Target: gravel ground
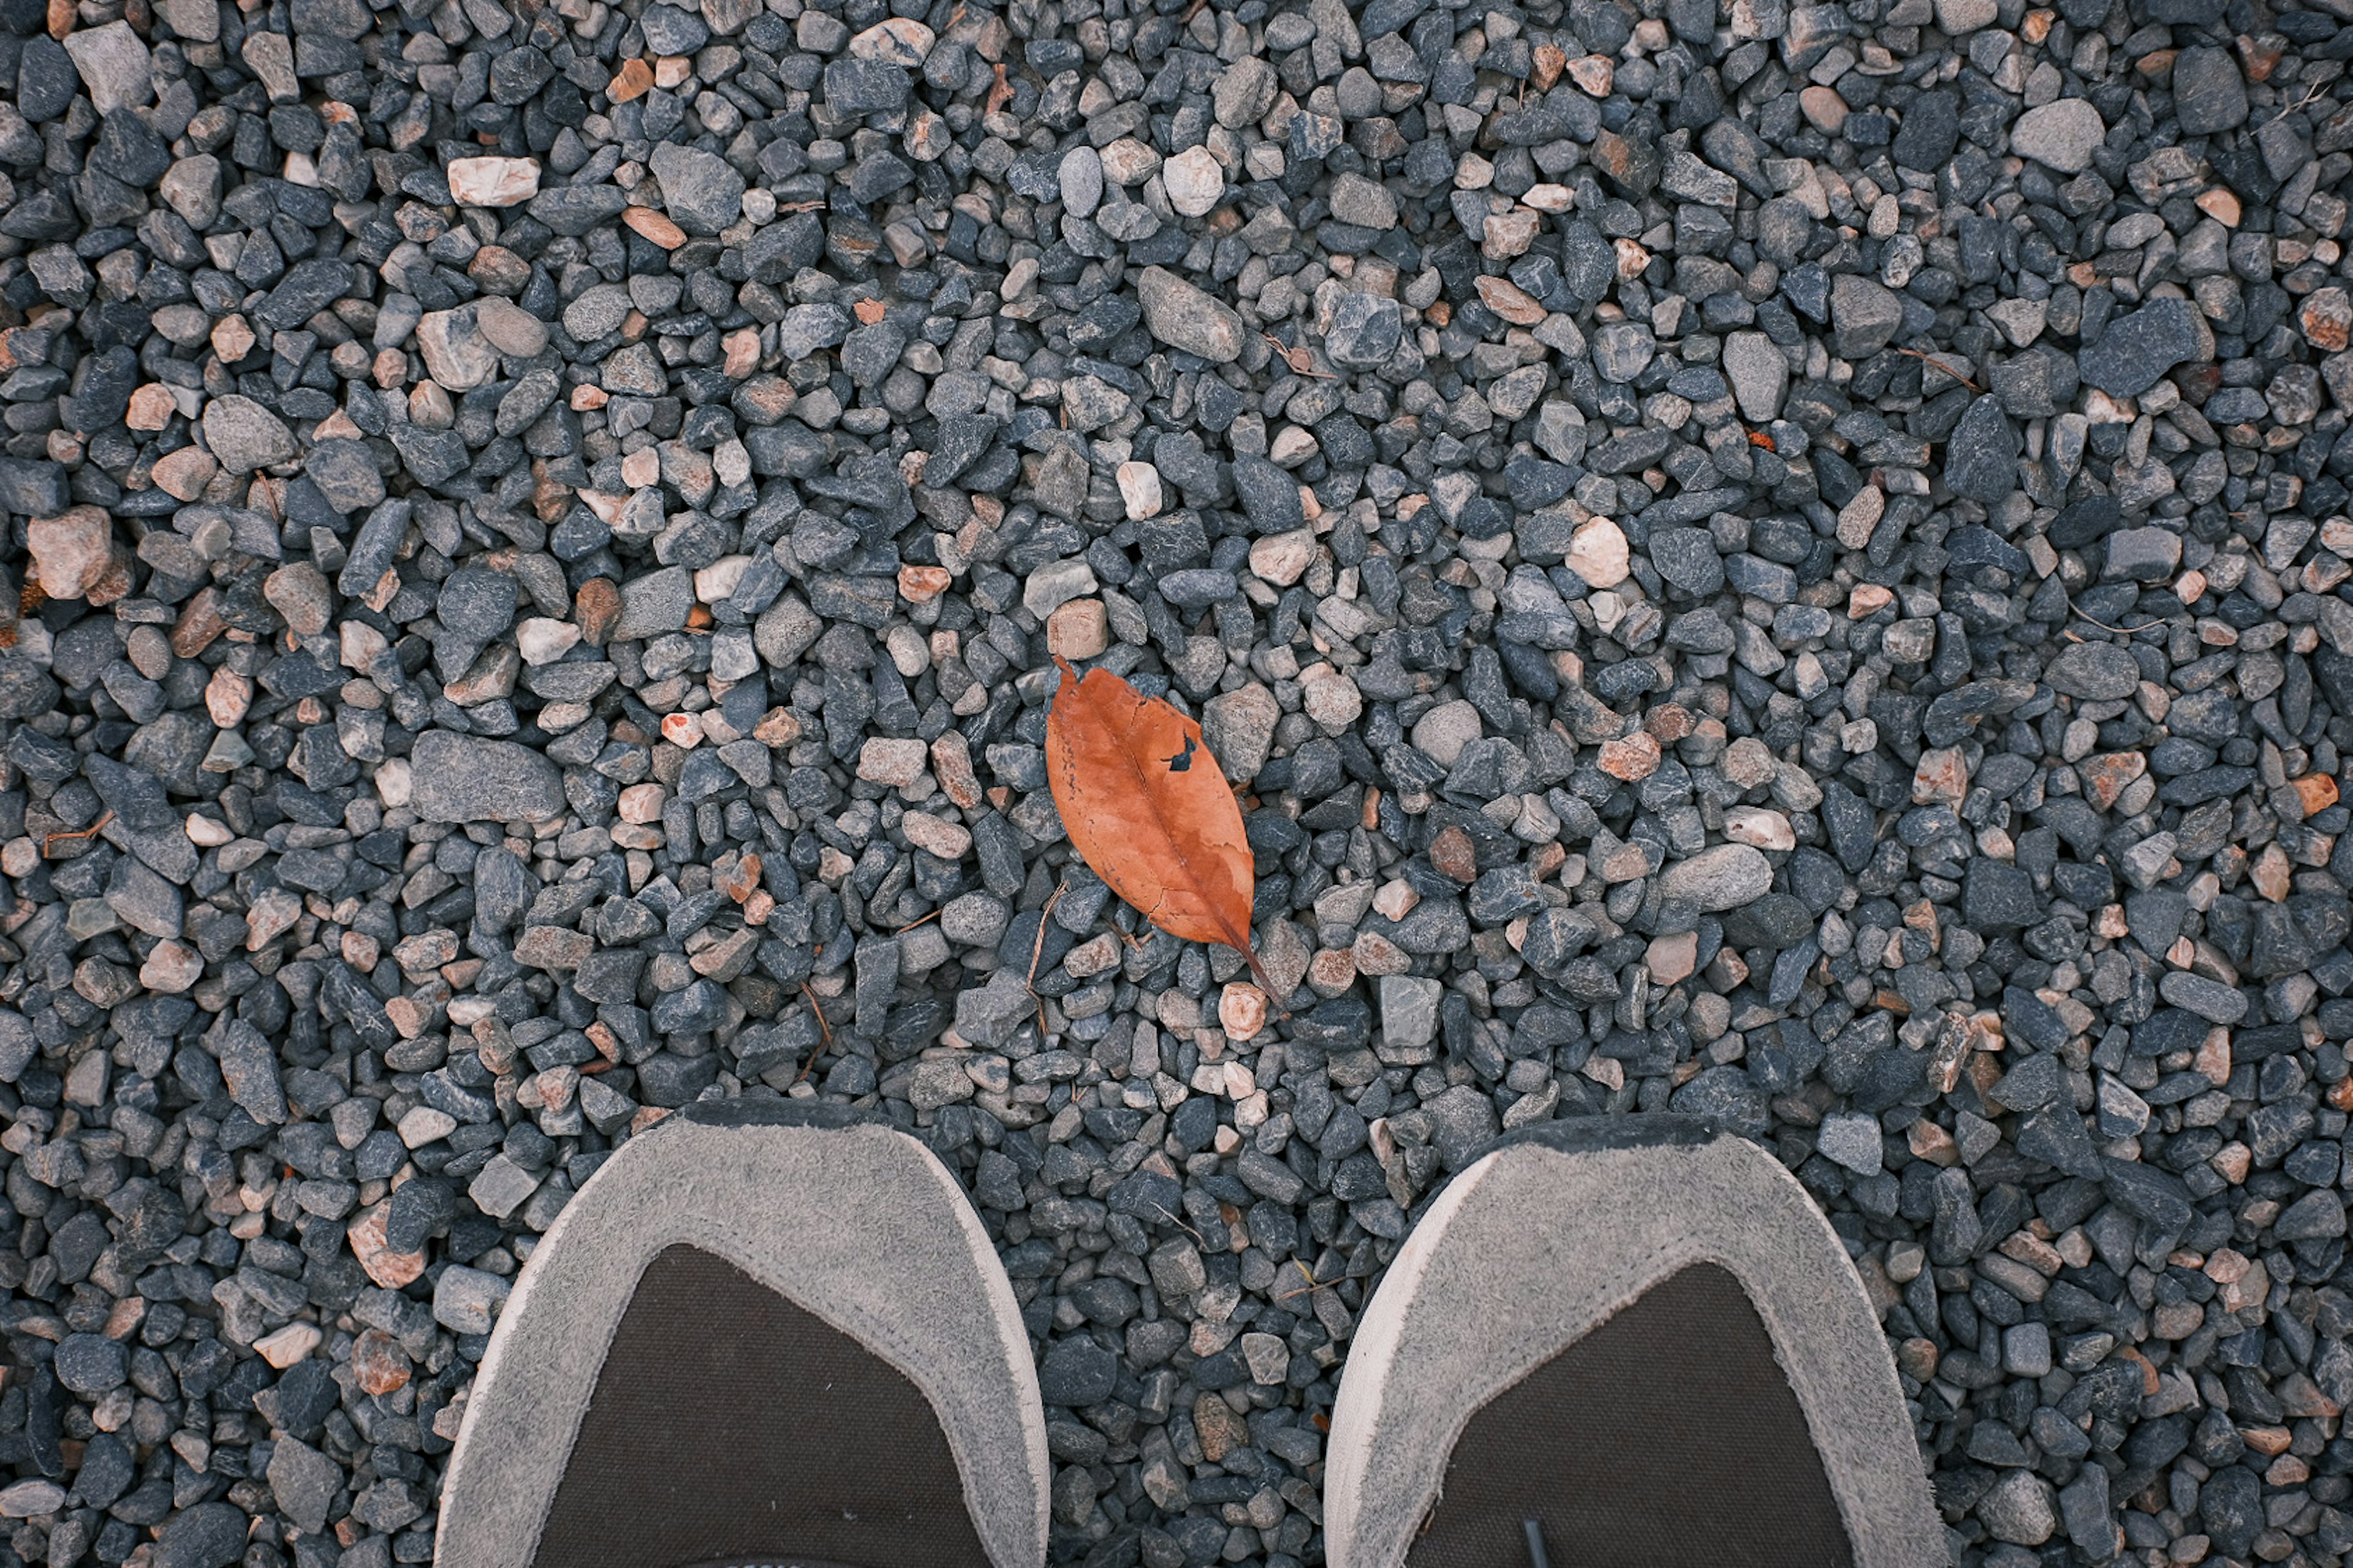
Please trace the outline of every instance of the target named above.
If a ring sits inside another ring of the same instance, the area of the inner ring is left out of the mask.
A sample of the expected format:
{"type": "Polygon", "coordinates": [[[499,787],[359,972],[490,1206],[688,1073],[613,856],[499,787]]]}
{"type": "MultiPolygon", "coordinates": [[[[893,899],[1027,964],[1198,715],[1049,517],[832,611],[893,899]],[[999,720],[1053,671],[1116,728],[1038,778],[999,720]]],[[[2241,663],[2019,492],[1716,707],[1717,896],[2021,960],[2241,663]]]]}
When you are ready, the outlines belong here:
{"type": "Polygon", "coordinates": [[[2281,11],[2244,0],[0,0],[0,1160],[6,1193],[0,1563],[383,1567],[430,1560],[438,1480],[485,1339],[519,1264],[613,1144],[696,1097],[786,1094],[879,1104],[965,1175],[1025,1302],[1050,1414],[1056,1563],[1315,1564],[1321,1432],[1356,1314],[1432,1187],[1501,1128],[1668,1107],[1718,1116],[1773,1149],[1820,1199],[1879,1302],[1958,1563],[2340,1563],[2352,1544],[2353,1270],[2346,1269],[2353,752],[2353,310],[2343,245],[2353,168],[2353,4],[2281,11]],[[1245,801],[1276,1016],[1232,955],[1155,934],[1071,857],[1041,772],[1052,653],[1109,668],[1195,712],[1245,801]]]}

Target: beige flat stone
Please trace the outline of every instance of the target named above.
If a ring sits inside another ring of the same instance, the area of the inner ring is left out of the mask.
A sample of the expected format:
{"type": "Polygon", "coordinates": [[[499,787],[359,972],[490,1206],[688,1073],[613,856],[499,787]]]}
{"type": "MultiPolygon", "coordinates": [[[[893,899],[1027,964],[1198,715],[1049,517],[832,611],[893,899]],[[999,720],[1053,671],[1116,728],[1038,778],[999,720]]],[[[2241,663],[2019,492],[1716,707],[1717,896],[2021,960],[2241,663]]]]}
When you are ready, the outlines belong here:
{"type": "Polygon", "coordinates": [[[448,165],[447,175],[453,198],[460,205],[501,209],[519,205],[539,194],[541,167],[535,159],[496,156],[455,159],[448,165]]]}
{"type": "Polygon", "coordinates": [[[1598,517],[1578,528],[1573,537],[1564,563],[1591,587],[1599,589],[1613,587],[1628,579],[1630,568],[1630,549],[1623,531],[1612,520],[1598,517]]]}

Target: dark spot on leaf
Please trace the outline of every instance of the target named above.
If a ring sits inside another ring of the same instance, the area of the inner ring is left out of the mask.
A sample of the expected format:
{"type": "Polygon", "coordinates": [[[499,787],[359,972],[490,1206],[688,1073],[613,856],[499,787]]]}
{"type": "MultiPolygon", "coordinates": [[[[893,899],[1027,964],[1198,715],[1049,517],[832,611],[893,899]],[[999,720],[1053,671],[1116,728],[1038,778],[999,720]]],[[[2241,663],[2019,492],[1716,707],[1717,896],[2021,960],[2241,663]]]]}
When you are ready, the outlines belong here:
{"type": "Polygon", "coordinates": [[[1197,742],[1189,736],[1186,739],[1184,750],[1178,754],[1167,760],[1168,769],[1173,773],[1189,772],[1192,758],[1197,749],[1197,742]]]}

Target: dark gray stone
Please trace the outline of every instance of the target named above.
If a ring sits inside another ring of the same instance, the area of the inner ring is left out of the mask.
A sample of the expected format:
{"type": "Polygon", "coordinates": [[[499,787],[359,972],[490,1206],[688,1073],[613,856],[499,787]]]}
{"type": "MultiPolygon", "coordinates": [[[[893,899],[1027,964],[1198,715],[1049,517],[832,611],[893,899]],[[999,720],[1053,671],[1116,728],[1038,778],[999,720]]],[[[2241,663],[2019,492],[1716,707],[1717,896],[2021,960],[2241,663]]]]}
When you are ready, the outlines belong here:
{"type": "Polygon", "coordinates": [[[2187,137],[2207,136],[2236,128],[2246,121],[2251,111],[2245,82],[2232,54],[2222,47],[2201,45],[2183,49],[2174,61],[2171,78],[2175,114],[2181,134],[2187,137]]]}
{"type": "Polygon", "coordinates": [[[2068,645],[2046,668],[2043,677],[2055,689],[2066,695],[2085,700],[2103,700],[2129,697],[2137,689],[2141,676],[2139,667],[2126,649],[2109,642],[2085,642],[2068,645]]]}
{"type": "Polygon", "coordinates": [[[2161,297],[2130,315],[2110,321],[2097,340],[2077,354],[2081,374],[2086,383],[2116,397],[2136,397],[2147,391],[2166,373],[2184,362],[2200,359],[2211,353],[2211,336],[2189,300],[2161,297]]]}
{"type": "Polygon", "coordinates": [[[2004,500],[2018,486],[2016,464],[2021,449],[2019,436],[1998,399],[1989,395],[1974,399],[1948,438],[1944,482],[1956,495],[1989,505],[2004,500]]]}
{"type": "Polygon", "coordinates": [[[418,813],[425,820],[445,822],[501,821],[537,822],[554,820],[566,810],[562,774],[543,754],[513,742],[430,729],[417,738],[411,760],[414,797],[418,813]]]}

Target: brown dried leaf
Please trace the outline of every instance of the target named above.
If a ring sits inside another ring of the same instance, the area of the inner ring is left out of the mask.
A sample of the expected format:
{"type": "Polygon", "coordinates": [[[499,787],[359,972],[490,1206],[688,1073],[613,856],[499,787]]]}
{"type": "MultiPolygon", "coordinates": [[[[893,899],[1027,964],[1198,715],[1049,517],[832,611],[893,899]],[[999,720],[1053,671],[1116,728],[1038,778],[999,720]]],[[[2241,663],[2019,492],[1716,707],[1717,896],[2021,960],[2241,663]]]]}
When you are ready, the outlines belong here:
{"type": "Polygon", "coordinates": [[[1050,711],[1046,744],[1050,785],[1065,827],[1085,864],[1155,925],[1183,940],[1221,943],[1240,952],[1271,995],[1275,991],[1249,949],[1255,873],[1238,805],[1197,723],[1161,700],[1143,698],[1122,678],[1099,668],[1081,678],[1067,661],[1057,659],[1064,676],[1050,711]]]}

